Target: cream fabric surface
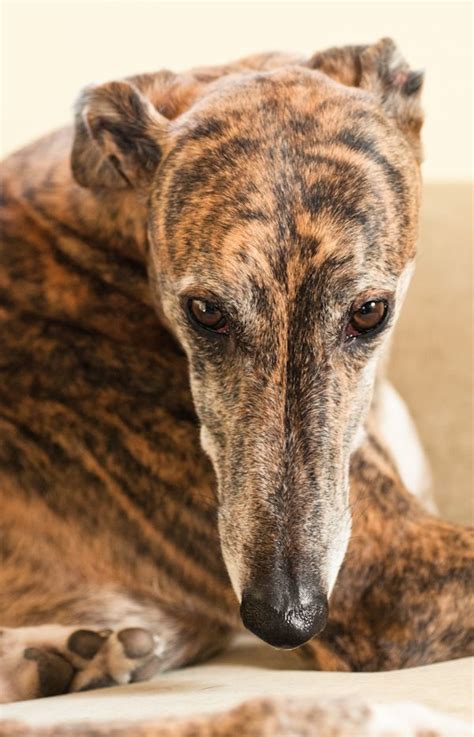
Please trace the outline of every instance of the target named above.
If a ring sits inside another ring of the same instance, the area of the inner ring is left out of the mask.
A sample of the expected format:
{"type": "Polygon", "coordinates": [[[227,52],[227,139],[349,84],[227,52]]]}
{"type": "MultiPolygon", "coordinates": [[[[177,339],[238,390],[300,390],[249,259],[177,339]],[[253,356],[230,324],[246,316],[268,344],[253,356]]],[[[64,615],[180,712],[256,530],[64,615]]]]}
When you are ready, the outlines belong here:
{"type": "MultiPolygon", "coordinates": [[[[435,482],[435,495],[443,516],[466,523],[472,514],[472,358],[469,314],[472,301],[471,269],[472,229],[470,185],[446,185],[426,186],[418,269],[393,346],[390,376],[413,412],[432,465],[435,482]]],[[[84,720],[112,720],[149,719],[167,715],[187,715],[221,710],[257,696],[292,696],[318,698],[353,695],[379,702],[417,702],[469,721],[472,717],[473,659],[465,659],[400,671],[372,674],[324,673],[304,671],[294,655],[276,652],[258,641],[248,638],[239,640],[231,650],[205,664],[159,676],[153,682],[47,699],[0,706],[2,719],[22,719],[35,725],[84,720]]]]}
{"type": "Polygon", "coordinates": [[[115,721],[120,722],[134,718],[144,720],[168,716],[188,716],[199,713],[219,711],[235,706],[244,700],[261,696],[292,697],[322,699],[347,696],[383,703],[404,702],[416,702],[467,721],[472,719],[471,702],[474,659],[469,658],[399,671],[380,673],[329,673],[299,670],[301,665],[294,654],[275,651],[249,636],[243,636],[225,653],[204,664],[171,672],[157,677],[151,682],[0,706],[2,718],[9,720],[21,720],[34,726],[82,721],[115,721]]]}

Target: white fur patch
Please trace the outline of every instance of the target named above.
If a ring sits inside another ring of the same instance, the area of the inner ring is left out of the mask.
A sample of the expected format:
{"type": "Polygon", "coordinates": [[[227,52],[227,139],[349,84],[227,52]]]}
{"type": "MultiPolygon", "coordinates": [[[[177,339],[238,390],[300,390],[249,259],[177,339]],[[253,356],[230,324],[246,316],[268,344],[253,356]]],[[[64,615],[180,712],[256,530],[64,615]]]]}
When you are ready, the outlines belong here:
{"type": "Polygon", "coordinates": [[[403,482],[407,489],[419,499],[430,512],[438,512],[431,494],[431,473],[415,425],[403,400],[390,383],[386,380],[381,386],[377,408],[376,419],[383,442],[389,448],[403,482]]]}
{"type": "Polygon", "coordinates": [[[203,449],[212,461],[214,468],[217,474],[217,449],[213,439],[206,426],[201,424],[200,435],[200,439],[201,445],[203,449]]]}
{"type": "MultiPolygon", "coordinates": [[[[242,587],[240,571],[233,552],[226,548],[225,544],[221,544],[222,553],[231,584],[237,599],[240,605],[242,599],[242,587]]],[[[220,538],[222,542],[223,537],[220,532],[220,538]]]]}
{"type": "Polygon", "coordinates": [[[405,299],[408,288],[415,269],[415,263],[413,259],[407,265],[399,277],[396,292],[396,296],[395,317],[398,318],[405,299]]]}
{"type": "Polygon", "coordinates": [[[327,567],[327,577],[328,597],[329,597],[335,584],[338,574],[346,553],[351,533],[351,523],[348,517],[347,522],[341,529],[337,539],[337,544],[334,544],[331,550],[331,558],[328,562],[327,567]]]}

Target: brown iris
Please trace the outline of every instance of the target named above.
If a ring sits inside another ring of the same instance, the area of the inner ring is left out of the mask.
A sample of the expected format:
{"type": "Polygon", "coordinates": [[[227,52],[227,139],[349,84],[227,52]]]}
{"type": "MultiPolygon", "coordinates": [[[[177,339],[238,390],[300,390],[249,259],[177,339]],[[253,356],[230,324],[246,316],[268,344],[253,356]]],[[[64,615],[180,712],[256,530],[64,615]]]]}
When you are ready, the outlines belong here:
{"type": "Polygon", "coordinates": [[[197,298],[192,298],[188,300],[188,311],[193,321],[205,329],[224,334],[228,333],[228,326],[227,319],[223,312],[215,305],[205,300],[197,298]]]}
{"type": "Polygon", "coordinates": [[[355,337],[373,332],[382,326],[388,313],[388,304],[386,300],[382,299],[376,300],[369,300],[353,311],[346,329],[346,335],[349,337],[355,337]]]}

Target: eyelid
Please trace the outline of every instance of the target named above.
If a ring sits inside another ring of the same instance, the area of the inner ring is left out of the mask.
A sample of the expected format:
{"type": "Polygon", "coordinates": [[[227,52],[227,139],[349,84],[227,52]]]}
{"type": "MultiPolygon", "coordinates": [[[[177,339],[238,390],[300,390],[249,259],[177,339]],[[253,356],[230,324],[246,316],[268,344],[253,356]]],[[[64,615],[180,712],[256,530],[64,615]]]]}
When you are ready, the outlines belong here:
{"type": "Polygon", "coordinates": [[[220,310],[227,315],[228,314],[228,310],[224,304],[223,300],[215,294],[202,288],[191,291],[188,289],[179,295],[179,300],[183,308],[186,308],[186,306],[190,300],[196,300],[205,302],[211,306],[220,310]]]}
{"type": "Polygon", "coordinates": [[[365,303],[375,301],[373,302],[385,301],[390,309],[393,307],[394,297],[395,296],[393,291],[383,291],[385,290],[378,291],[373,289],[365,291],[354,300],[350,308],[350,314],[360,309],[365,303]]]}
{"type": "Polygon", "coordinates": [[[200,301],[205,303],[212,307],[216,307],[221,314],[221,320],[223,320],[225,326],[230,326],[230,320],[226,312],[220,308],[217,304],[211,303],[209,299],[204,299],[203,297],[189,296],[182,300],[182,306],[187,318],[188,323],[192,326],[193,329],[199,333],[204,334],[208,337],[212,336],[227,337],[229,336],[229,330],[222,330],[215,326],[207,326],[199,321],[192,312],[191,305],[192,301],[200,301]]]}
{"type": "Polygon", "coordinates": [[[361,304],[359,308],[351,311],[351,315],[353,316],[361,312],[363,308],[367,305],[371,305],[373,304],[377,305],[381,304],[384,305],[385,311],[387,311],[389,307],[389,301],[383,298],[378,298],[376,299],[371,299],[367,300],[361,304]]]}
{"type": "Polygon", "coordinates": [[[206,299],[201,296],[187,296],[181,300],[181,306],[184,312],[187,316],[189,320],[190,318],[193,322],[197,322],[194,317],[192,313],[191,304],[194,301],[203,302],[211,308],[216,310],[220,312],[223,318],[230,322],[230,318],[226,310],[220,306],[220,304],[207,298],[206,299]]]}

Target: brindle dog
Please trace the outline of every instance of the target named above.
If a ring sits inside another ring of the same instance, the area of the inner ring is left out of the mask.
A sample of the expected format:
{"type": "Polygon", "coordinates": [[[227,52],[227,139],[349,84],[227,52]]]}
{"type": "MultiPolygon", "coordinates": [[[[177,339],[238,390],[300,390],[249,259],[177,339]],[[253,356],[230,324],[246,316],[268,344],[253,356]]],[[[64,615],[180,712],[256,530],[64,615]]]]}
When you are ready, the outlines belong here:
{"type": "Polygon", "coordinates": [[[217,651],[242,624],[275,647],[302,647],[300,653],[318,669],[373,670],[405,667],[464,656],[473,651],[469,612],[473,545],[469,531],[429,515],[405,488],[392,458],[379,439],[373,411],[382,358],[407,286],[414,256],[420,195],[421,75],[410,71],[389,39],[373,45],[329,50],[307,59],[275,54],[249,58],[227,67],[199,69],[183,76],[161,71],[87,89],[79,100],[74,131],[61,130],[15,154],[2,164],[2,224],[0,429],[1,529],[1,699],[22,699],[150,678],[157,671],[187,664],[217,651]]]}

